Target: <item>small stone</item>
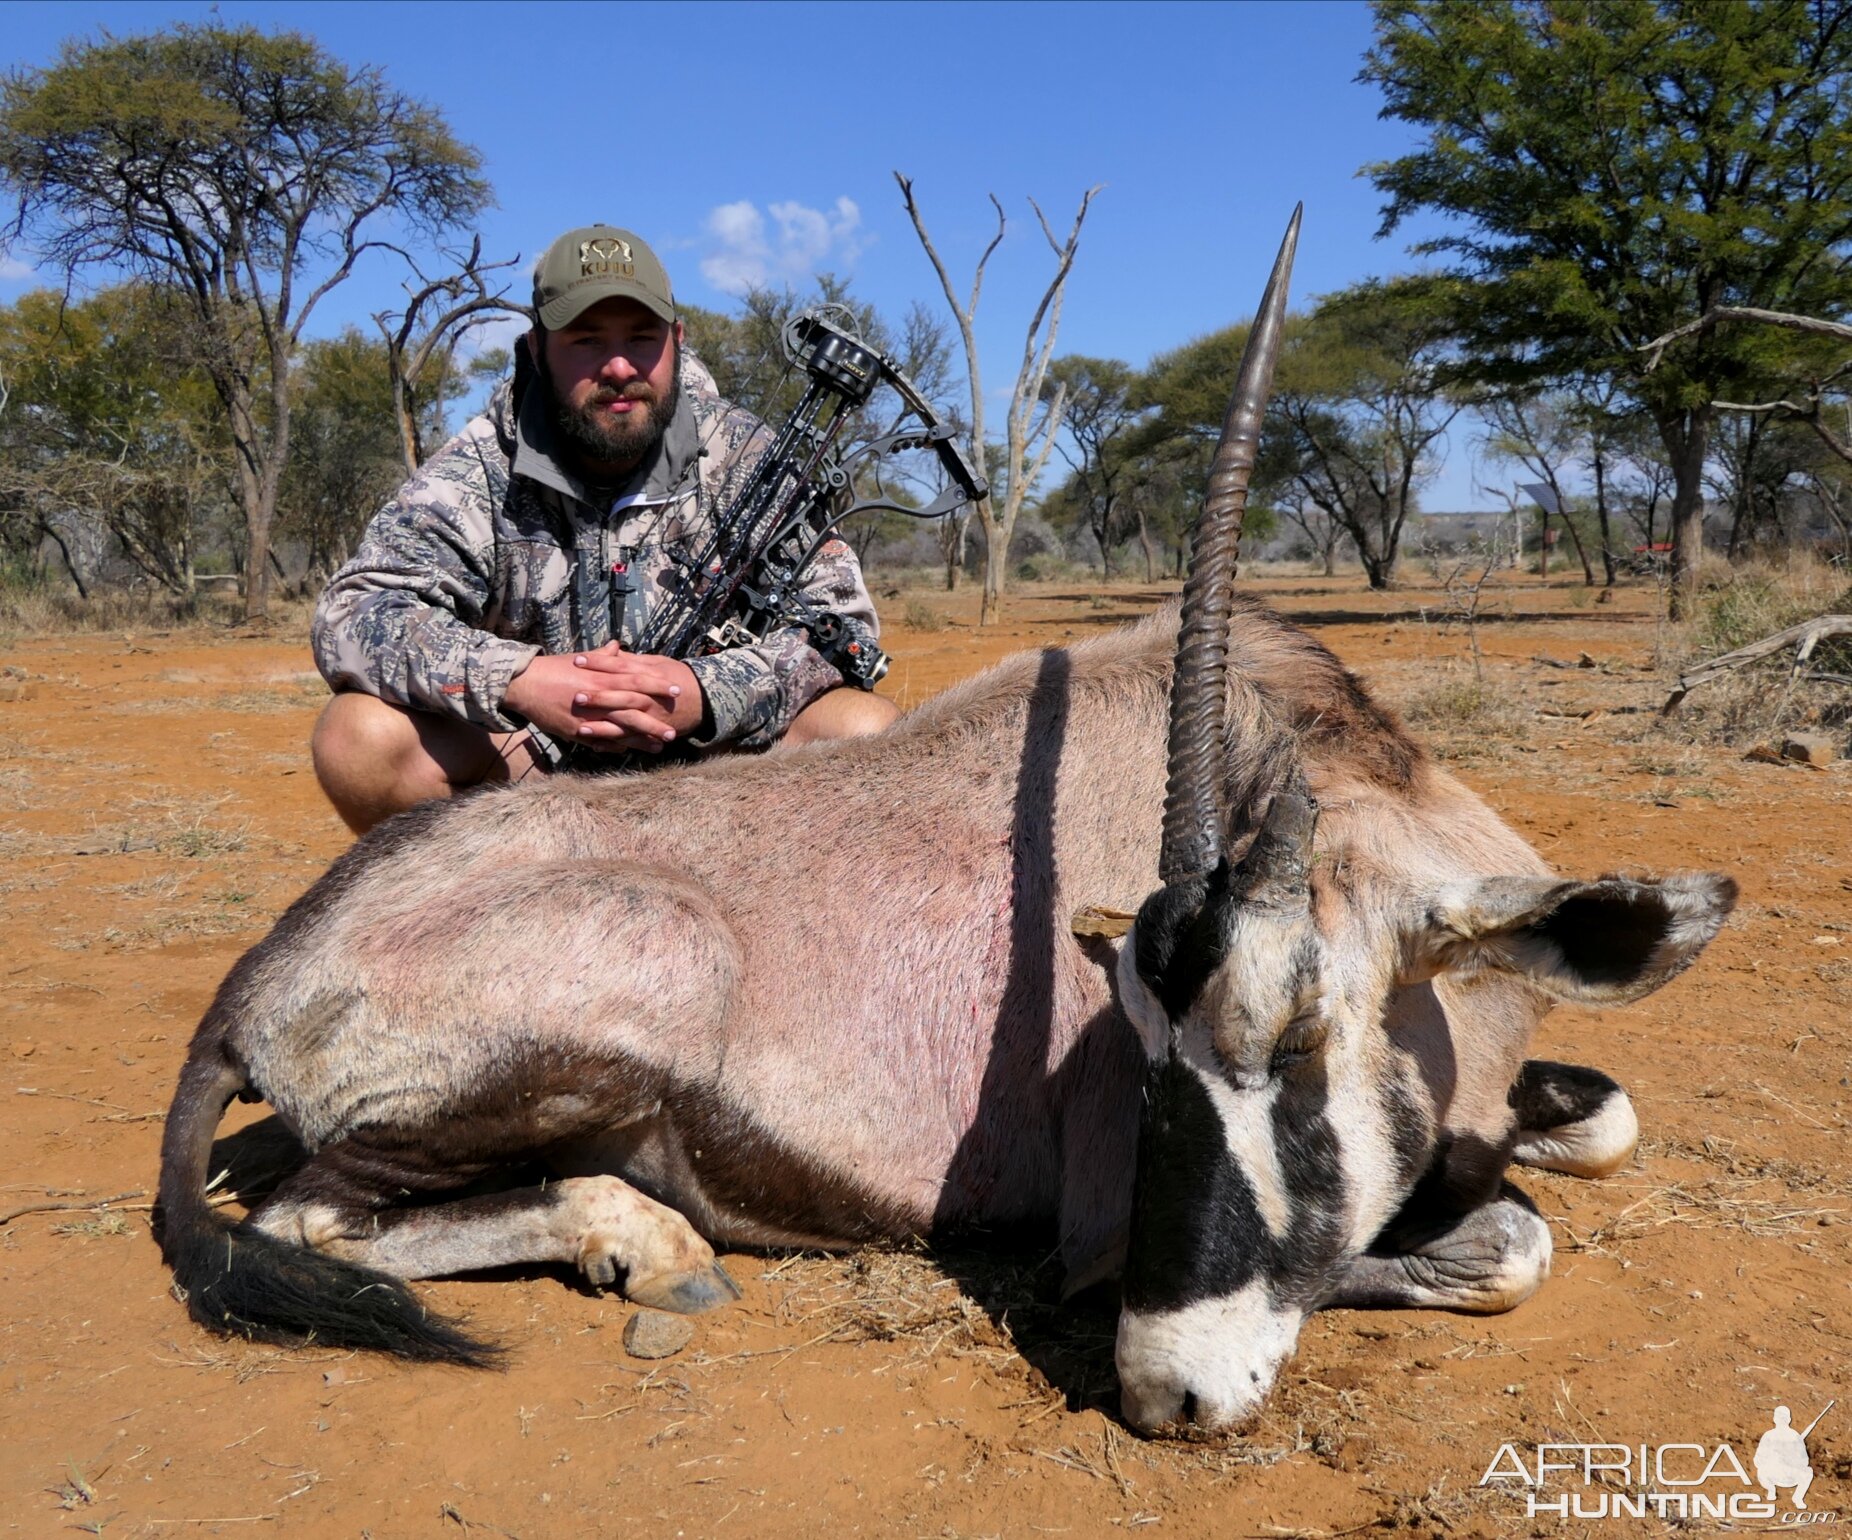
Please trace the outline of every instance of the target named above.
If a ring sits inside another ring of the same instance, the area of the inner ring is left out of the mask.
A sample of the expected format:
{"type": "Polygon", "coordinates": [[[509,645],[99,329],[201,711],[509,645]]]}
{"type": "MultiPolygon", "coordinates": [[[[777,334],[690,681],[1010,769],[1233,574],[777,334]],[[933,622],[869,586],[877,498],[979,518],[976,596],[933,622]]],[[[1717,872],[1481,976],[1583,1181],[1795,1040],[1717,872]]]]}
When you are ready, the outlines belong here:
{"type": "Polygon", "coordinates": [[[627,1354],[642,1359],[660,1359],[672,1356],[687,1346],[694,1334],[694,1323],[686,1317],[651,1309],[642,1309],[632,1316],[624,1330],[622,1340],[627,1354]]]}
{"type": "Polygon", "coordinates": [[[1781,754],[1786,758],[1821,767],[1831,764],[1837,757],[1837,750],[1831,738],[1821,734],[1793,734],[1786,737],[1781,744],[1781,754]]]}
{"type": "Polygon", "coordinates": [[[30,1041],[21,1040],[13,1042],[11,1049],[14,1056],[20,1058],[28,1058],[35,1052],[36,1044],[30,1041]]]}
{"type": "Polygon", "coordinates": [[[0,681],[0,702],[20,702],[32,700],[37,694],[35,686],[28,682],[16,679],[9,678],[0,681]]]}

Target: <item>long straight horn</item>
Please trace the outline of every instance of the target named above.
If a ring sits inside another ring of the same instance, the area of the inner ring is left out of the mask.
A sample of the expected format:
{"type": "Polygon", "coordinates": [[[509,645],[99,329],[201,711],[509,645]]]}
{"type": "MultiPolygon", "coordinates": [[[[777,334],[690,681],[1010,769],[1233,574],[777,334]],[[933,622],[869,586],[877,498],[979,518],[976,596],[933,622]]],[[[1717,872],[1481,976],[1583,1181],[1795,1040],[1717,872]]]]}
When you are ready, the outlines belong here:
{"type": "Polygon", "coordinates": [[[1296,206],[1247,341],[1237,381],[1210,472],[1202,511],[1193,530],[1189,573],[1184,587],[1170,711],[1168,777],[1159,878],[1166,884],[1211,871],[1221,859],[1224,830],[1222,743],[1225,723],[1228,632],[1247,494],[1284,325],[1290,277],[1303,205],[1296,206]]]}

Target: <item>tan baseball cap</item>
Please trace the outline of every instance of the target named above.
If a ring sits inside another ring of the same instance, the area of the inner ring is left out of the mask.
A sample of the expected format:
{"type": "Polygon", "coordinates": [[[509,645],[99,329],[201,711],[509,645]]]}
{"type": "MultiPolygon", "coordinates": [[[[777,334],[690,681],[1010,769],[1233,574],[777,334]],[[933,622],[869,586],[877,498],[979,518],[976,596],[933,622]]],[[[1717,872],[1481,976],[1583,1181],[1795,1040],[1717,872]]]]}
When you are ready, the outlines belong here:
{"type": "Polygon", "coordinates": [[[620,297],[640,302],[667,323],[675,321],[675,308],[667,272],[648,245],[632,232],[602,223],[572,230],[553,241],[536,267],[532,305],[548,330],[559,330],[602,299],[620,297]]]}

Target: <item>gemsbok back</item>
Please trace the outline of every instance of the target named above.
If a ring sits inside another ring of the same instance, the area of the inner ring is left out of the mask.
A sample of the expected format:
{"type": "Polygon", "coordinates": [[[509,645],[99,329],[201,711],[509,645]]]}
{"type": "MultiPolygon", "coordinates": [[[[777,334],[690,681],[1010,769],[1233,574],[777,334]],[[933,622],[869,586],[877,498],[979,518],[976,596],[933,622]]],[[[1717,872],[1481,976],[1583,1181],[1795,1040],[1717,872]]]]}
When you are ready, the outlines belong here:
{"type": "Polygon", "coordinates": [[[1117,1358],[1128,1421],[1225,1426],[1260,1405],[1310,1311],[1333,1304],[1509,1309],[1548,1275],[1549,1229],[1503,1175],[1512,1160],[1594,1176],[1628,1158],[1637,1126],[1622,1088],[1594,1071],[1525,1059],[1532,1032],[1553,999],[1622,1004],[1665,984],[1713,938],[1735,900],[1725,876],[1565,880],[1424,753],[1323,646],[1232,591],[1241,518],[1286,301],[1296,214],[1254,327],[1211,476],[1181,607],[1077,646],[1019,655],[914,710],[884,735],[626,776],[553,778],[417,807],[362,838],[234,966],[196,1031],[166,1126],[160,1192],[164,1251],[195,1320],[222,1331],[483,1364],[496,1350],[424,1311],[402,1281],[511,1264],[562,1263],[657,1308],[697,1312],[736,1297],[711,1247],[828,1246],[1034,1220],[1056,1225],[1071,1288],[1123,1276],[1117,1358]],[[228,1224],[204,1196],[215,1128],[232,1097],[267,1100],[310,1158],[246,1219],[228,1224]],[[1121,943],[1076,934],[1071,916],[1085,907],[1137,913],[1121,943]],[[558,1179],[484,1193],[481,1179],[539,1161],[558,1179]]]}

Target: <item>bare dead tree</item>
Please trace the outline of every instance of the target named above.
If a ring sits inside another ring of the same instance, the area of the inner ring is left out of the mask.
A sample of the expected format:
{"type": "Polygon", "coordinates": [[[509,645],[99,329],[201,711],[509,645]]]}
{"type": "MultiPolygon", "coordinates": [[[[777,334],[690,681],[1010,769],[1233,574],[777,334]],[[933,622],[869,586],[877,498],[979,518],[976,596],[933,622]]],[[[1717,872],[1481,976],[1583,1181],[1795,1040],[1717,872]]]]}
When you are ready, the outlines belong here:
{"type": "MultiPolygon", "coordinates": [[[[976,510],[988,543],[980,624],[995,623],[1006,584],[1008,549],[1023,502],[1041,473],[1052,450],[1065,404],[1065,391],[1059,390],[1044,404],[1042,389],[1058,331],[1064,296],[1085,217],[1100,185],[1085,191],[1066,241],[1059,241],[1033,198],[1029,201],[1056,261],[1056,268],[1033,313],[1025,335],[1024,350],[1006,418],[1001,508],[994,492],[979,503],[976,510]]],[[[974,459],[989,473],[980,362],[974,324],[987,264],[1004,238],[1007,223],[1002,204],[990,194],[998,228],[978,260],[967,300],[962,305],[945,265],[931,239],[914,195],[912,180],[896,170],[894,174],[917,235],[937,275],[958,326],[965,351],[972,408],[969,436],[974,459]]]]}
{"type": "Polygon", "coordinates": [[[506,297],[506,286],[490,289],[489,275],[515,266],[521,258],[486,264],[481,261],[481,239],[476,236],[466,257],[455,257],[456,270],[441,278],[428,278],[410,253],[400,251],[416,277],[405,285],[408,299],[403,310],[377,312],[373,317],[386,342],[396,422],[408,472],[416,472],[426,456],[423,432],[426,401],[420,399],[421,383],[430,377],[440,390],[449,375],[456,348],[468,332],[506,313],[531,318],[530,308],[506,297]]]}
{"type": "MultiPolygon", "coordinates": [[[[1444,598],[1440,619],[1442,629],[1458,624],[1466,629],[1476,684],[1484,685],[1483,653],[1478,630],[1485,590],[1493,575],[1508,559],[1502,520],[1495,522],[1490,539],[1472,541],[1444,573],[1437,555],[1434,568],[1441,581],[1444,598]]],[[[1512,499],[1506,498],[1513,515],[1512,528],[1515,536],[1522,526],[1512,499]]]]}

